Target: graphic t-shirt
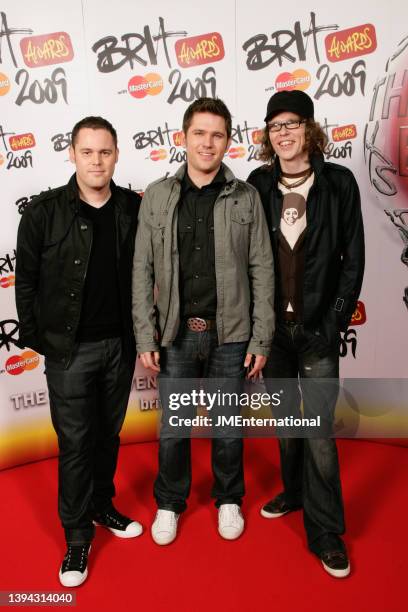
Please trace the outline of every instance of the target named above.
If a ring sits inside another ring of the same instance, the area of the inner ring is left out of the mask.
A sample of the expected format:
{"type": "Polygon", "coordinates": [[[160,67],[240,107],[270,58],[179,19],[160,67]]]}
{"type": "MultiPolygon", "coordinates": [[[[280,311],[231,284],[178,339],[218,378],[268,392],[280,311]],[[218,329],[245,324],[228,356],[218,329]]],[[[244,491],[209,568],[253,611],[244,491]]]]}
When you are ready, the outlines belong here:
{"type": "MultiPolygon", "coordinates": [[[[282,213],[280,223],[281,240],[285,240],[294,258],[299,246],[303,239],[307,224],[306,217],[306,203],[309,191],[313,183],[314,177],[313,172],[309,178],[301,185],[292,189],[289,189],[279,182],[279,187],[283,194],[283,198],[282,213]]],[[[285,177],[285,182],[289,184],[298,182],[299,178],[291,178],[285,177]]],[[[290,300],[285,310],[292,313],[294,310],[290,300]]]]}

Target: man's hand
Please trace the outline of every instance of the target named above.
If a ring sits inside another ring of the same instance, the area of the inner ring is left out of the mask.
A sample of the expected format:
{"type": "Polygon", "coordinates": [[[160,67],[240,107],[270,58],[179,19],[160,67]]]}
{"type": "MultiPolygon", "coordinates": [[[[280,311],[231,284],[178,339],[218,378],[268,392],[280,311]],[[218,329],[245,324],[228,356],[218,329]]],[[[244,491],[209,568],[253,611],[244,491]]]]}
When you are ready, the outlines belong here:
{"type": "Polygon", "coordinates": [[[147,352],[139,354],[140,359],[144,368],[153,370],[159,372],[160,368],[159,361],[160,363],[160,353],[157,351],[147,352]]]}
{"type": "Polygon", "coordinates": [[[264,355],[255,355],[247,353],[244,364],[244,368],[250,368],[252,364],[252,369],[250,369],[247,375],[247,379],[254,378],[258,378],[260,373],[264,367],[266,363],[267,359],[264,355]]]}

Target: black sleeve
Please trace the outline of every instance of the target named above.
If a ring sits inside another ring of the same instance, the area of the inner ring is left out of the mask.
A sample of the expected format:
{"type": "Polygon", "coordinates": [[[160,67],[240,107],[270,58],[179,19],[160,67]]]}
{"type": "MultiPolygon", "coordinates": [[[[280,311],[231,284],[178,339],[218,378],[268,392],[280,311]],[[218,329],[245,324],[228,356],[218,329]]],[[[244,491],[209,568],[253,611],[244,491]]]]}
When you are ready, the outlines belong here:
{"type": "Polygon", "coordinates": [[[38,325],[35,312],[38,307],[38,299],[41,259],[44,231],[44,225],[40,210],[29,205],[24,212],[19,225],[17,240],[16,268],[15,289],[16,304],[19,321],[20,336],[19,341],[20,345],[27,346],[41,353],[41,344],[38,332],[38,325]]]}
{"type": "Polygon", "coordinates": [[[359,188],[351,171],[342,196],[342,213],[341,217],[342,229],[342,264],[338,282],[336,295],[333,306],[337,314],[341,330],[346,331],[356,307],[362,284],[365,264],[365,256],[364,233],[359,188]]]}

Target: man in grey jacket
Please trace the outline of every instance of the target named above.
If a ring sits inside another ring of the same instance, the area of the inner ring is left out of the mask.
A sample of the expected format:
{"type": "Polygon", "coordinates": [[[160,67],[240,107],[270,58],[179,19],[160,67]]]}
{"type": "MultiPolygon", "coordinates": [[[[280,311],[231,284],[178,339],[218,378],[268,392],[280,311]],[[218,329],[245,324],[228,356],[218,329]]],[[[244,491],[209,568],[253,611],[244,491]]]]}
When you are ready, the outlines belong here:
{"type": "MultiPolygon", "coordinates": [[[[171,425],[174,407],[169,406],[169,388],[179,391],[186,388],[186,379],[223,379],[228,379],[228,390],[239,391],[247,367],[249,377],[255,377],[263,367],[270,349],[274,327],[273,293],[274,285],[272,255],[268,231],[260,199],[255,189],[235,177],[222,161],[231,139],[231,114],[220,99],[201,98],[190,105],[183,118],[183,134],[187,161],[174,176],[160,179],[148,186],[141,205],[133,271],[133,318],[138,352],[144,367],[159,371],[159,387],[163,411],[159,455],[159,472],[153,490],[159,508],[152,528],[152,537],[157,544],[168,544],[176,538],[178,515],[185,510],[191,483],[191,449],[188,429],[176,431],[171,425]]],[[[242,437],[227,432],[214,432],[212,443],[213,496],[219,509],[218,526],[220,536],[234,540],[243,532],[244,522],[240,509],[244,490],[242,437]]],[[[237,413],[239,406],[229,408],[228,414],[237,413]]],[[[177,412],[193,414],[190,407],[177,412]]],[[[223,406],[214,406],[213,412],[222,411],[223,406]]]]}

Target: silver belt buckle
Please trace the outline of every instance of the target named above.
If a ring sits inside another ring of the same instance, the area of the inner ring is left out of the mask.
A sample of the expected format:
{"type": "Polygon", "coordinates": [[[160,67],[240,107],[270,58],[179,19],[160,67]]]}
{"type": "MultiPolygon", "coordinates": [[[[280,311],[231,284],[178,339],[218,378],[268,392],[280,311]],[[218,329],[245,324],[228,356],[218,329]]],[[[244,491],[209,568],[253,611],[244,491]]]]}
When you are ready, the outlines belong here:
{"type": "Polygon", "coordinates": [[[187,327],[192,331],[197,332],[201,332],[206,331],[207,327],[207,324],[205,320],[197,317],[187,318],[187,327]]]}

